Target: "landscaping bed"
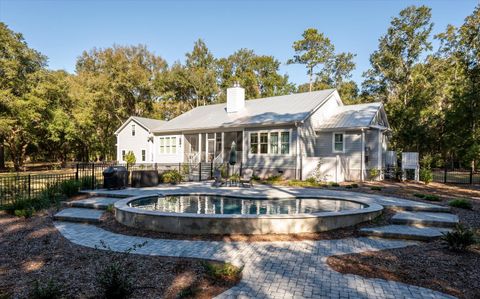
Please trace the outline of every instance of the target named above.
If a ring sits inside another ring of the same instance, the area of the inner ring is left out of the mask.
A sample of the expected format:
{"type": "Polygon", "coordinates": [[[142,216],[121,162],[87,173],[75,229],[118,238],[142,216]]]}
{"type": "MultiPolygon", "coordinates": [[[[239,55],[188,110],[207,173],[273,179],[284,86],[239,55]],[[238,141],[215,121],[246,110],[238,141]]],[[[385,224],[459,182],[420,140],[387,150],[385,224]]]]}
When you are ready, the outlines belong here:
{"type": "Polygon", "coordinates": [[[463,253],[450,251],[441,240],[429,243],[423,243],[417,246],[412,246],[375,252],[368,252],[328,257],[327,262],[334,270],[339,272],[359,275],[370,278],[380,278],[388,280],[392,280],[436,290],[462,298],[480,298],[480,246],[474,247],[463,253]]]}
{"type": "Polygon", "coordinates": [[[124,271],[134,283],[132,298],[177,298],[181,297],[210,298],[219,294],[235,285],[240,279],[237,269],[233,271],[235,275],[222,277],[212,274],[212,267],[222,268],[227,264],[192,259],[157,257],[132,254],[118,253],[79,246],[68,241],[56,230],[52,223],[51,216],[46,212],[41,212],[28,219],[16,217],[0,211],[0,290],[0,298],[31,298],[36,280],[42,288],[47,285],[50,278],[65,298],[98,298],[100,294],[97,280],[100,272],[107,266],[120,260],[129,271],[124,271]]]}

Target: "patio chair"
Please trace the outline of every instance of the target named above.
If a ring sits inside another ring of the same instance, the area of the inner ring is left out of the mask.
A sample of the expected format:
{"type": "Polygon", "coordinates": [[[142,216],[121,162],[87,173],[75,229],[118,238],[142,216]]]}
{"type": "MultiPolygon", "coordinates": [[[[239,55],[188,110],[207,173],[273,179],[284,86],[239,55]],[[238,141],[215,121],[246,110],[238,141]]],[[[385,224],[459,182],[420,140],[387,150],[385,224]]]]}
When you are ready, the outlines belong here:
{"type": "Polygon", "coordinates": [[[220,187],[226,184],[226,182],[223,178],[220,170],[216,169],[214,172],[213,176],[215,181],[212,184],[213,187],[220,187]]]}
{"type": "Polygon", "coordinates": [[[246,169],[244,172],[243,176],[244,177],[240,178],[240,183],[242,187],[253,187],[253,170],[251,169],[246,169]]]}

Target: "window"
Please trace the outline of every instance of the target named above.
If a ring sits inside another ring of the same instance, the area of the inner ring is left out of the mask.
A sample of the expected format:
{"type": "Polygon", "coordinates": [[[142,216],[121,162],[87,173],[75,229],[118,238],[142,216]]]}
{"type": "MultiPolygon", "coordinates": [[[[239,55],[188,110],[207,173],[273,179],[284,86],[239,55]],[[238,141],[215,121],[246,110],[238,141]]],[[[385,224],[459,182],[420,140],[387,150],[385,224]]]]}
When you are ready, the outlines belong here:
{"type": "Polygon", "coordinates": [[[344,152],[344,134],[342,133],[334,133],[333,136],[333,152],[344,152]]]}
{"type": "Polygon", "coordinates": [[[177,148],[176,137],[171,137],[170,141],[171,145],[171,152],[172,154],[176,154],[177,150],[177,148]]]}
{"type": "Polygon", "coordinates": [[[160,148],[160,154],[176,154],[177,152],[177,137],[161,137],[159,138],[160,148]]]}
{"type": "Polygon", "coordinates": [[[145,162],[146,160],[146,151],[144,150],[141,151],[142,162],[145,162]]]}
{"type": "Polygon", "coordinates": [[[268,133],[260,133],[260,154],[267,154],[268,152],[268,133]]]}
{"type": "Polygon", "coordinates": [[[165,152],[165,140],[162,136],[160,139],[159,137],[160,149],[160,154],[164,154],[165,152]]]}
{"type": "Polygon", "coordinates": [[[135,124],[132,124],[131,129],[132,136],[135,136],[135,124]]]}
{"type": "Polygon", "coordinates": [[[278,154],[279,152],[278,141],[278,132],[274,132],[270,133],[270,153],[273,154],[278,154]]]}
{"type": "Polygon", "coordinates": [[[250,152],[253,154],[257,154],[258,152],[258,133],[250,133],[250,152]]]}
{"type": "Polygon", "coordinates": [[[122,161],[126,161],[125,160],[126,151],[124,150],[122,150],[122,161]]]}
{"type": "Polygon", "coordinates": [[[281,154],[287,155],[291,152],[289,150],[290,148],[290,132],[281,132],[281,154]]]}

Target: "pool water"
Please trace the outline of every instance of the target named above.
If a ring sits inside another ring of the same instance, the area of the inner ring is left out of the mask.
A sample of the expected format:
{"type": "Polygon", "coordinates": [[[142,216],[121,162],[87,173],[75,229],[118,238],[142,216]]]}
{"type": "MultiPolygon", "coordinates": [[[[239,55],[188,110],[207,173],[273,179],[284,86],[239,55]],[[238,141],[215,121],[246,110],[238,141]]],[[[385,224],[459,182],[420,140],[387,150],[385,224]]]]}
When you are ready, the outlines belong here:
{"type": "Polygon", "coordinates": [[[366,208],[364,204],[344,200],[332,199],[299,198],[279,199],[249,199],[223,196],[213,195],[174,195],[174,196],[142,198],[128,203],[132,207],[148,210],[172,213],[214,214],[262,215],[295,214],[308,214],[322,212],[333,212],[345,210],[352,210],[366,208]]]}

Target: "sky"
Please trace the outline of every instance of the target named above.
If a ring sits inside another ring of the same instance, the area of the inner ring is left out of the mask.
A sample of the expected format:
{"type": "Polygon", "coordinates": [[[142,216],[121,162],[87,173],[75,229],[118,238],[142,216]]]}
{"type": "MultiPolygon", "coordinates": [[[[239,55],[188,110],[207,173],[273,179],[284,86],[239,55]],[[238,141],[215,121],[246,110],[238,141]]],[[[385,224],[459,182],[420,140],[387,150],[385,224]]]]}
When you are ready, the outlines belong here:
{"type": "Polygon", "coordinates": [[[298,1],[276,0],[212,1],[110,0],[49,0],[0,0],[0,21],[6,23],[12,30],[22,33],[29,46],[49,57],[49,69],[62,69],[74,73],[77,58],[85,50],[108,47],[114,44],[125,45],[145,44],[149,50],[162,57],[170,64],[176,61],[184,61],[185,53],[190,51],[198,38],[202,38],[216,57],[226,57],[242,47],[252,49],[258,54],[275,56],[282,64],[280,69],[282,74],[288,74],[292,82],[300,84],[308,81],[305,68],[300,65],[286,65],[286,61],[294,55],[292,43],[300,38],[303,31],[308,28],[316,28],[330,38],[338,52],[351,52],[356,54],[355,61],[357,65],[352,78],[358,83],[362,83],[362,73],[369,68],[369,56],[378,46],[378,39],[385,34],[391,20],[402,9],[410,5],[426,5],[432,8],[433,33],[442,32],[448,24],[461,25],[466,17],[472,13],[479,0],[390,1],[363,1],[359,0],[341,1],[298,1]]]}

